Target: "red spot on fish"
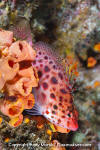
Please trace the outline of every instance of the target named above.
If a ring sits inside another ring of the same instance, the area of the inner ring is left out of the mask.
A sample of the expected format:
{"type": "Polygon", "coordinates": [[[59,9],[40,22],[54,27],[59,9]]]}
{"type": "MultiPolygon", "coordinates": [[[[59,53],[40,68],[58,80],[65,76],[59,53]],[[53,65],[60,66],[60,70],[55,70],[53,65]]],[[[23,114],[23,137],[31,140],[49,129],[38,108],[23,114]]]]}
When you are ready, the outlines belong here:
{"type": "Polygon", "coordinates": [[[66,113],[64,112],[66,111],[62,110],[63,113],[66,113]]]}
{"type": "Polygon", "coordinates": [[[52,64],[54,62],[50,61],[49,64],[52,64]]]}
{"type": "Polygon", "coordinates": [[[48,66],[45,66],[44,70],[45,72],[49,72],[50,70],[48,66]]]}
{"type": "Polygon", "coordinates": [[[58,119],[58,123],[61,123],[61,121],[62,120],[58,119]]]}
{"type": "Polygon", "coordinates": [[[58,80],[54,77],[53,78],[52,76],[51,81],[53,84],[58,84],[58,80]]]}
{"type": "Polygon", "coordinates": [[[65,118],[64,114],[62,117],[63,118],[65,118]]]}
{"type": "Polygon", "coordinates": [[[42,59],[41,59],[37,62],[42,63],[42,59]]]}
{"type": "Polygon", "coordinates": [[[62,106],[62,103],[59,103],[60,106],[62,106]]]}
{"type": "Polygon", "coordinates": [[[60,101],[63,101],[61,100],[63,99],[61,95],[59,98],[60,101]]]}
{"type": "Polygon", "coordinates": [[[55,89],[57,88],[53,88],[53,91],[57,90],[55,89]]]}
{"type": "Polygon", "coordinates": [[[56,112],[54,111],[51,112],[54,114],[56,114],[56,112]]]}
{"type": "Polygon", "coordinates": [[[49,58],[46,56],[43,58],[47,60],[49,58]]]}
{"type": "Polygon", "coordinates": [[[49,78],[49,75],[46,75],[46,78],[49,78]]]}
{"type": "Polygon", "coordinates": [[[73,103],[73,99],[71,97],[70,103],[73,103]]]}
{"type": "Polygon", "coordinates": [[[49,112],[50,111],[46,110],[46,114],[49,114],[49,112]]]}
{"type": "Polygon", "coordinates": [[[40,67],[43,67],[43,64],[40,64],[40,67]]]}
{"type": "Polygon", "coordinates": [[[55,109],[58,109],[57,105],[53,105],[54,110],[55,109]]]}
{"type": "Polygon", "coordinates": [[[39,55],[41,55],[41,52],[39,52],[39,55]]]}
{"type": "Polygon", "coordinates": [[[45,91],[48,87],[48,85],[45,81],[42,85],[45,91]]]}
{"type": "Polygon", "coordinates": [[[66,102],[68,102],[68,99],[63,100],[66,102]]]}
{"type": "Polygon", "coordinates": [[[54,69],[58,69],[57,68],[54,64],[53,67],[54,69]]]}
{"type": "Polygon", "coordinates": [[[49,103],[50,107],[52,107],[52,103],[49,103]]]}
{"type": "Polygon", "coordinates": [[[64,89],[60,89],[60,92],[64,94],[66,94],[68,92],[64,89]]]}
{"type": "Polygon", "coordinates": [[[38,71],[38,77],[41,78],[42,76],[42,72],[40,71],[38,71]]]}
{"type": "Polygon", "coordinates": [[[62,81],[63,79],[63,75],[60,73],[58,73],[58,77],[59,76],[62,81]]]}
{"type": "Polygon", "coordinates": [[[55,97],[54,93],[52,93],[51,92],[50,97],[54,99],[55,97]]]}

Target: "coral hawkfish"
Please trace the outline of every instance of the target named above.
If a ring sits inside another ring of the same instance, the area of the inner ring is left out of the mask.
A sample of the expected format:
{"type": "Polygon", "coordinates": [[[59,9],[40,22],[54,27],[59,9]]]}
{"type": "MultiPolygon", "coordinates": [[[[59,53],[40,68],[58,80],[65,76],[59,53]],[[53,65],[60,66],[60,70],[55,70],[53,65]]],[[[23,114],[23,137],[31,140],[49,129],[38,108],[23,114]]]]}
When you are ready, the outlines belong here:
{"type": "Polygon", "coordinates": [[[78,128],[78,121],[77,123],[78,117],[78,113],[73,103],[73,97],[71,93],[71,86],[69,82],[69,80],[63,67],[59,62],[57,57],[53,52],[51,47],[46,44],[42,42],[37,42],[34,46],[34,48],[36,51],[37,52],[36,59],[33,63],[33,67],[37,67],[36,68],[38,72],[39,79],[39,83],[38,87],[33,89],[33,92],[35,96],[35,105],[32,110],[27,110],[27,113],[31,115],[42,115],[48,119],[49,121],[58,126],[69,129],[73,131],[77,130],[78,128]]]}

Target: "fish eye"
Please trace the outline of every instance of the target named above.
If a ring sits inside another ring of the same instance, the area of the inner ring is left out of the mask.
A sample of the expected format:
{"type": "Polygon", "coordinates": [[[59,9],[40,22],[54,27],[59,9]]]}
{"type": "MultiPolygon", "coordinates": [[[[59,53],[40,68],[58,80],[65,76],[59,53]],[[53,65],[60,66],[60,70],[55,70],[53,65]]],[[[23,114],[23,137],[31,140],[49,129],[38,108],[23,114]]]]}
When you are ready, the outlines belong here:
{"type": "Polygon", "coordinates": [[[71,114],[69,113],[66,115],[69,117],[71,117],[71,114]]]}

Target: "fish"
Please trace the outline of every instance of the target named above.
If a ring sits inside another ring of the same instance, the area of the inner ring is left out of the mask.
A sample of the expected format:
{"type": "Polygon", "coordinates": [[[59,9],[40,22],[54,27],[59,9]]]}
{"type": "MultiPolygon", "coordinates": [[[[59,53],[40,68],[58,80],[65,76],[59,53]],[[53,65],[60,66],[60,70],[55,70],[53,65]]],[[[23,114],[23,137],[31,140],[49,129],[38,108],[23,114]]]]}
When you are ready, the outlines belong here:
{"type": "Polygon", "coordinates": [[[37,88],[33,88],[33,91],[32,91],[35,97],[35,104],[33,108],[29,110],[26,110],[27,114],[32,115],[42,115],[51,122],[56,125],[61,127],[66,128],[70,130],[75,131],[78,129],[78,113],[74,105],[73,100],[72,89],[70,83],[63,66],[62,66],[60,61],[59,63],[59,59],[53,51],[51,47],[47,44],[43,42],[36,42],[38,43],[34,44],[34,48],[36,51],[36,58],[34,62],[33,60],[32,66],[36,68],[38,73],[39,79],[39,84],[37,88]]]}
{"type": "Polygon", "coordinates": [[[65,67],[63,67],[62,62],[61,64],[62,60],[57,54],[51,47],[50,45],[43,42],[40,42],[32,43],[32,38],[29,37],[31,37],[30,34],[26,34],[31,32],[30,31],[32,30],[28,29],[27,31],[24,21],[24,19],[21,23],[20,21],[18,22],[22,25],[19,27],[20,26],[15,26],[13,31],[17,38],[25,40],[27,40],[31,46],[35,49],[36,53],[36,57],[34,61],[32,63],[33,68],[36,68],[38,74],[39,80],[38,87],[32,89],[32,92],[35,98],[35,103],[33,108],[29,110],[29,109],[24,110],[23,114],[32,115],[41,115],[43,116],[52,123],[57,126],[68,129],[74,131],[76,131],[78,128],[78,112],[76,109],[74,105],[74,98],[72,92],[72,86],[70,83],[69,76],[67,76],[65,67]],[[19,35],[17,31],[21,28],[20,33],[19,35]]]}

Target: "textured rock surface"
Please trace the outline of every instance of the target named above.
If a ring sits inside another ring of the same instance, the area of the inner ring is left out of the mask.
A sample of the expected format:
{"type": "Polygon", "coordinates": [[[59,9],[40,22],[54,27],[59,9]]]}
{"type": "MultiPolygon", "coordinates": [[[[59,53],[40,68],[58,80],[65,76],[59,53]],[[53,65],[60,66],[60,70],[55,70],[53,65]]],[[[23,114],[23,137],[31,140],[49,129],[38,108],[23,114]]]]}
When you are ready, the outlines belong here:
{"type": "MultiPolygon", "coordinates": [[[[7,0],[9,1],[4,1],[0,2],[0,27],[7,29],[15,23],[16,19],[20,16],[26,18],[30,24],[32,33],[33,41],[43,41],[47,42],[56,48],[58,53],[60,52],[64,58],[68,55],[73,55],[74,58],[77,59],[80,65],[79,72],[80,76],[77,83],[77,90],[73,93],[75,98],[75,104],[79,111],[79,130],[76,132],[71,132],[68,134],[63,134],[57,133],[53,134],[52,140],[57,139],[61,143],[88,143],[92,144],[91,147],[86,148],[80,147],[68,148],[71,150],[75,149],[76,150],[86,149],[90,150],[91,149],[96,150],[100,148],[99,144],[100,138],[100,94],[100,86],[95,88],[94,87],[94,81],[99,80],[100,64],[100,53],[94,51],[94,45],[100,42],[100,14],[99,10],[100,8],[100,4],[99,0],[58,0],[60,1],[54,0],[50,0],[52,1],[46,0],[16,0],[15,4],[12,3],[12,0],[7,0]],[[88,58],[93,57],[97,62],[95,66],[91,68],[87,68],[88,58]]],[[[20,127],[16,128],[11,128],[4,122],[0,126],[0,140],[4,149],[9,149],[9,143],[28,143],[31,141],[34,143],[39,143],[43,142],[50,143],[50,141],[46,133],[46,129],[50,127],[46,124],[43,129],[38,131],[35,120],[30,122],[30,123],[26,125],[23,123],[20,127]],[[4,140],[9,134],[10,141],[8,144],[4,144],[4,140]]],[[[44,149],[48,149],[48,147],[39,147],[39,149],[44,149]]],[[[10,147],[11,150],[15,148],[10,147]]],[[[21,149],[27,149],[26,147],[21,149]]],[[[35,149],[38,149],[36,146],[35,149]]]]}

